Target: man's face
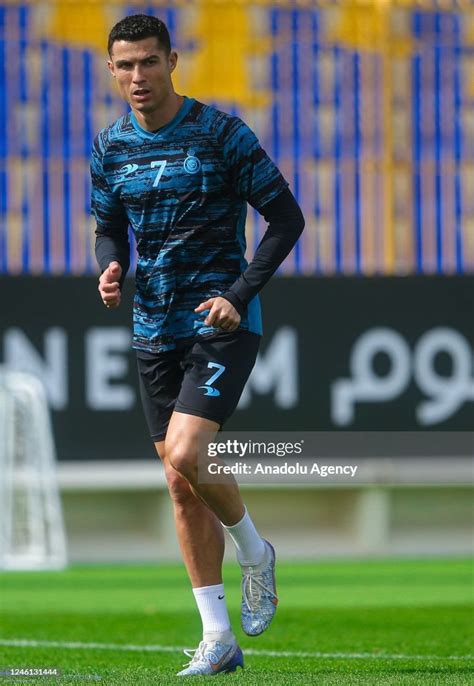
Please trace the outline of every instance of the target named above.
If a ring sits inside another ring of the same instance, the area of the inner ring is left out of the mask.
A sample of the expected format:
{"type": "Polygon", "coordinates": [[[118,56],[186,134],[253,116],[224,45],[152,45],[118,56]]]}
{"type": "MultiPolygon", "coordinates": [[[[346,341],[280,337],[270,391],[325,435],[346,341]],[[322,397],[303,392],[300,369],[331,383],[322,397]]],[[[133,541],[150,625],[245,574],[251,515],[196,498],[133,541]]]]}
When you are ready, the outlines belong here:
{"type": "Polygon", "coordinates": [[[134,109],[144,114],[152,113],[174,92],[171,79],[171,74],[177,64],[177,54],[173,50],[169,55],[161,48],[155,36],[133,42],[125,41],[114,41],[112,48],[112,56],[108,63],[109,70],[114,75],[121,95],[130,105],[134,109]]]}

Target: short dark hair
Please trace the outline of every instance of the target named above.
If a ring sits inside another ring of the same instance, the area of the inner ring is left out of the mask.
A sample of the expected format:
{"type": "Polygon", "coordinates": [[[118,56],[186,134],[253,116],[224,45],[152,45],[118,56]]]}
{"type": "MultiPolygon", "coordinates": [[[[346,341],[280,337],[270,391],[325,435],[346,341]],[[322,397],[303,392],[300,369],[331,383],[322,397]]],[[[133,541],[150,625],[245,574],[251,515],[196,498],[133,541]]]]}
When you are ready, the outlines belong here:
{"type": "Polygon", "coordinates": [[[110,57],[112,54],[113,43],[121,40],[132,42],[155,36],[161,48],[168,54],[171,52],[171,44],[169,32],[165,23],[156,17],[142,14],[137,14],[128,16],[118,22],[111,30],[108,39],[108,52],[110,57]]]}

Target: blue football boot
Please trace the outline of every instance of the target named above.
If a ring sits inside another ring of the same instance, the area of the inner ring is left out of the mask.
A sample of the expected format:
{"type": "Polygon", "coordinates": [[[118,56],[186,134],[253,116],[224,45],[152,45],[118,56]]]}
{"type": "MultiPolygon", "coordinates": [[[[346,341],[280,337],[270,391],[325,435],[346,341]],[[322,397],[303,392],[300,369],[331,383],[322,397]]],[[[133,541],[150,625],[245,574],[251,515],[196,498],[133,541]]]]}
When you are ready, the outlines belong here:
{"type": "Polygon", "coordinates": [[[264,561],[258,566],[241,565],[242,573],[242,593],[241,622],[243,631],[250,636],[255,636],[264,632],[270,624],[276,611],[278,600],[276,593],[275,570],[275,552],[272,545],[268,541],[264,540],[266,550],[264,561]]]}

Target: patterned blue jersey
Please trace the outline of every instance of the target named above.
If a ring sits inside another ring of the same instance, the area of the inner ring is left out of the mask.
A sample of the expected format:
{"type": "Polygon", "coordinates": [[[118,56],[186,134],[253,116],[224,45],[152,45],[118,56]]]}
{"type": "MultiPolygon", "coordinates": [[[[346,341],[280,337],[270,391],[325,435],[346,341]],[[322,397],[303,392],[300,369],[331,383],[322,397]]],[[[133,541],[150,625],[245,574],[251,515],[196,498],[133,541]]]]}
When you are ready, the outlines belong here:
{"type": "MultiPolygon", "coordinates": [[[[122,236],[130,224],[135,235],[138,255],[134,304],[134,348],[151,352],[157,352],[174,349],[179,341],[217,332],[216,328],[203,325],[207,312],[197,314],[193,311],[201,302],[225,293],[247,267],[245,256],[245,224],[247,203],[260,210],[289,185],[261,147],[254,133],[240,119],[186,97],[184,103],[172,121],[156,132],[148,132],[139,125],[133,113],[125,115],[99,133],[94,142],[91,166],[92,182],[92,209],[96,219],[98,234],[122,236]]],[[[257,296],[249,304],[239,327],[261,334],[260,304],[257,296]]]]}

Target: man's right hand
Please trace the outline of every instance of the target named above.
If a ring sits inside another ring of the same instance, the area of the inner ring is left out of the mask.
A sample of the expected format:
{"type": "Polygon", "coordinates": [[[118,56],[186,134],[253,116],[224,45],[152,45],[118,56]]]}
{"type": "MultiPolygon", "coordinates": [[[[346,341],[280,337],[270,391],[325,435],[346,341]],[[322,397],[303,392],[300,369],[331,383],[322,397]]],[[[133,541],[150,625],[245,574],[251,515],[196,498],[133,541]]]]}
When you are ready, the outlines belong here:
{"type": "Polygon", "coordinates": [[[98,289],[102,300],[105,306],[110,309],[113,309],[119,306],[121,299],[120,278],[122,274],[122,269],[120,264],[116,261],[110,263],[107,269],[100,275],[98,289]]]}

